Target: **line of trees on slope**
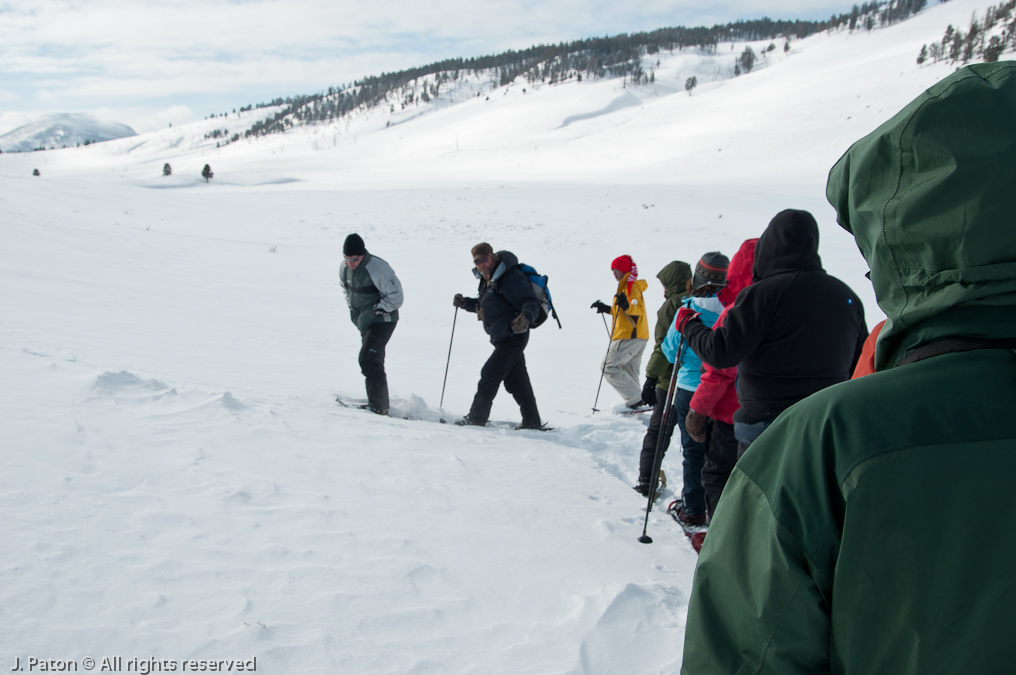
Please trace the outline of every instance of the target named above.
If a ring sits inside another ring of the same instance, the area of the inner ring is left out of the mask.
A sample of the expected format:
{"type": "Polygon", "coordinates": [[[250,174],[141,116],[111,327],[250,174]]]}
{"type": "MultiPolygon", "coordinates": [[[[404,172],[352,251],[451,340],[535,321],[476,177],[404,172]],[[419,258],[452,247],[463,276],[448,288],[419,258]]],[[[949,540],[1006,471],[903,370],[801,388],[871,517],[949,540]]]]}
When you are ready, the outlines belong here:
{"type": "Polygon", "coordinates": [[[1009,0],[999,5],[988,7],[983,21],[979,21],[974,13],[966,33],[949,24],[941,41],[923,45],[917,59],[919,66],[930,59],[934,61],[947,60],[951,63],[960,63],[965,64],[976,58],[990,63],[997,61],[1003,52],[1009,49],[1016,49],[1016,0],[1009,0]]]}
{"type": "Polygon", "coordinates": [[[802,38],[829,28],[830,22],[763,20],[735,22],[711,27],[677,27],[611,37],[593,38],[554,45],[543,45],[484,57],[448,59],[417,68],[367,77],[344,87],[330,87],[326,92],[277,100],[256,107],[283,106],[274,116],[255,124],[243,134],[248,138],[283,132],[296,125],[333,121],[361,108],[369,109],[384,105],[405,107],[418,99],[425,102],[440,96],[442,86],[466,76],[486,76],[493,72],[491,86],[503,86],[521,77],[530,83],[588,78],[627,77],[634,85],[652,82],[655,75],[644,71],[641,58],[667,51],[695,48],[713,54],[721,41],[752,41],[793,35],[802,38]],[[424,78],[429,78],[420,94],[414,85],[424,78]]]}
{"type": "MultiPolygon", "coordinates": [[[[256,107],[281,106],[280,110],[271,117],[256,123],[243,134],[247,138],[283,132],[295,126],[334,121],[356,110],[388,106],[393,113],[396,106],[404,108],[418,101],[425,103],[441,95],[442,87],[463,77],[490,77],[491,87],[504,86],[520,78],[531,84],[538,82],[557,82],[569,79],[623,77],[635,85],[652,83],[656,75],[643,69],[643,57],[694,47],[706,53],[715,53],[719,42],[756,41],[780,37],[801,39],[828,29],[874,29],[905,20],[925,7],[927,0],[873,0],[852,8],[849,14],[833,15],[828,21],[774,20],[767,17],[757,20],[735,22],[709,27],[674,27],[611,37],[593,38],[554,45],[542,45],[523,50],[466,59],[448,59],[417,68],[367,77],[342,87],[331,87],[325,92],[276,100],[256,107]]],[[[754,52],[740,56],[737,70],[750,72],[755,57],[754,52]]]]}
{"type": "Polygon", "coordinates": [[[830,29],[838,29],[845,26],[851,31],[863,28],[870,31],[877,27],[886,27],[905,20],[921,11],[927,4],[927,0],[891,0],[887,2],[871,1],[860,5],[855,4],[849,14],[833,15],[828,23],[830,29]]]}

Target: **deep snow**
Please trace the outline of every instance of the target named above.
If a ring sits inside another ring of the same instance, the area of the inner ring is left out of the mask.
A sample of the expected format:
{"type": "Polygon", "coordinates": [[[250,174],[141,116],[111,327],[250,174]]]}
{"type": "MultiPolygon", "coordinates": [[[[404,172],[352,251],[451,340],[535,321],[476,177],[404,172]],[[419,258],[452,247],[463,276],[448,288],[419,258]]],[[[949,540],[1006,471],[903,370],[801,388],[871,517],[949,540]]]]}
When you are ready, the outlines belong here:
{"type": "MultiPolygon", "coordinates": [[[[824,196],[825,172],[847,147],[953,68],[945,64],[915,65],[920,45],[940,38],[946,25],[963,26],[988,3],[954,0],[886,30],[816,35],[776,50],[755,72],[735,79],[714,78],[745,45],[721,45],[719,57],[662,54],[655,87],[625,89],[619,80],[498,89],[483,97],[415,112],[389,127],[379,114],[217,149],[204,135],[226,124],[238,131],[254,119],[221,118],[85,148],[0,157],[0,373],[4,447],[0,467],[3,550],[0,554],[0,653],[13,668],[14,658],[95,659],[256,659],[259,673],[675,673],[679,668],[695,555],[675,524],[659,510],[648,518],[653,545],[640,544],[645,502],[632,491],[644,427],[638,418],[591,413],[608,336],[589,303],[613,295],[609,261],[624,252],[636,259],[654,312],[664,298],[654,274],[672,259],[694,262],[707,250],[732,253],[783,207],[811,209],[821,223],[824,266],[853,287],[865,303],[870,326],[881,318],[852,239],[838,228],[824,196]],[[519,411],[502,390],[489,429],[461,428],[436,422],[465,413],[490,344],[472,315],[454,313],[451,296],[475,291],[468,248],[484,239],[548,273],[564,330],[549,323],[534,332],[526,356],[548,433],[510,431],[519,411]],[[397,414],[420,419],[381,418],[336,406],[332,396],[363,397],[356,356],[360,344],[336,282],[343,238],[354,231],[401,276],[407,299],[386,360],[397,414]],[[443,412],[437,409],[454,317],[456,327],[443,412]],[[682,82],[697,72],[701,84],[689,97],[682,82]],[[216,174],[207,185],[198,174],[207,162],[216,174]]],[[[674,491],[680,489],[679,451],[673,449],[664,463],[674,491]]],[[[608,411],[621,401],[605,384],[598,406],[608,411]]]]}

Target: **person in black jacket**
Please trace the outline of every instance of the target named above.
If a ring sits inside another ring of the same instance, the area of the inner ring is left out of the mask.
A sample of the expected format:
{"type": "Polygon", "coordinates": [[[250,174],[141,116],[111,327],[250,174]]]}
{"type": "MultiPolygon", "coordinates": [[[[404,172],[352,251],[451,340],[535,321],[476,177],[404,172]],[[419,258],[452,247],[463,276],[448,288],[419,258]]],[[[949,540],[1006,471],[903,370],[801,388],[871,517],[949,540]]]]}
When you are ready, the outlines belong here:
{"type": "Polygon", "coordinates": [[[487,423],[493,401],[502,382],[519,405],[522,415],[522,422],[518,429],[541,429],[542,423],[525,362],[524,351],[529,339],[529,327],[540,315],[541,307],[526,276],[520,269],[517,257],[509,251],[494,252],[488,243],[480,243],[472,249],[475,276],[479,279],[478,298],[468,298],[457,293],[452,301],[455,306],[477,314],[494,347],[494,351],[482,368],[481,375],[470,411],[458,424],[483,426],[487,423]]]}
{"type": "Polygon", "coordinates": [[[738,367],[737,391],[740,408],[734,415],[734,430],[738,443],[738,457],[788,407],[823,388],[849,379],[868,333],[861,301],[846,284],[824,272],[818,252],[819,231],[814,217],[804,210],[784,210],[774,217],[757,243],[753,273],[754,283],[739,294],[722,327],[712,331],[689,308],[680,309],[675,322],[691,348],[708,364],[717,368],[738,367]]]}

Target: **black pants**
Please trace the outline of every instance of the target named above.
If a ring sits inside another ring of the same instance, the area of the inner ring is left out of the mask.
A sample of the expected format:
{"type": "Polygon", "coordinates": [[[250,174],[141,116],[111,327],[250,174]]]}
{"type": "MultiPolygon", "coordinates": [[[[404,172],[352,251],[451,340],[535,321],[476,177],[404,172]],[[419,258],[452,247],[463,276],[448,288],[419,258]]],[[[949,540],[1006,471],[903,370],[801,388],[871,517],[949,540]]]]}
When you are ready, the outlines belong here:
{"type": "Polygon", "coordinates": [[[639,465],[639,483],[650,484],[657,444],[662,428],[664,435],[662,452],[664,455],[669,447],[676,420],[676,409],[672,406],[670,418],[664,429],[663,420],[664,410],[667,400],[667,390],[658,388],[656,401],[643,442],[639,465]]]}
{"type": "Polygon", "coordinates": [[[514,398],[521,410],[523,426],[536,428],[542,424],[524,358],[524,350],[528,342],[529,331],[518,335],[514,335],[495,344],[494,351],[483,366],[476,393],[468,415],[469,421],[474,424],[483,425],[488,421],[492,404],[502,382],[507,390],[514,398]]]}
{"type": "Polygon", "coordinates": [[[705,496],[707,511],[711,519],[724,487],[738,458],[738,442],[734,435],[734,426],[714,419],[708,419],[708,433],[706,454],[701,476],[702,483],[705,490],[705,496]]]}
{"type": "Polygon", "coordinates": [[[359,363],[362,373],[366,380],[366,389],[369,405],[376,412],[387,412],[389,408],[389,396],[387,380],[384,365],[386,346],[391,337],[396,326],[395,322],[383,322],[369,325],[362,333],[362,344],[359,356],[359,363]]]}

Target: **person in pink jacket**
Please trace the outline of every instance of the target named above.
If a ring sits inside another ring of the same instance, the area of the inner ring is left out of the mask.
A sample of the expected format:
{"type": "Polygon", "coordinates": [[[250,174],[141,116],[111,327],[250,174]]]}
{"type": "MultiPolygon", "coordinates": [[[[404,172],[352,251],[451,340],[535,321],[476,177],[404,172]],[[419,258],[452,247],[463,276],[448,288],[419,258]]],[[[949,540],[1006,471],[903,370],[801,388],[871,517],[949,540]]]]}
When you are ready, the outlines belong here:
{"type": "MultiPolygon", "coordinates": [[[[738,443],[733,432],[733,415],[739,406],[735,387],[737,367],[718,369],[703,362],[700,383],[690,403],[690,409],[685,421],[687,432],[696,442],[707,442],[705,461],[702,471],[702,484],[705,490],[707,514],[711,518],[727,480],[737,460],[738,443]]],[[[719,295],[720,301],[726,306],[713,326],[714,330],[722,326],[728,310],[734,303],[739,292],[751,284],[757,238],[745,240],[730,262],[727,275],[727,285],[719,295]]]]}

